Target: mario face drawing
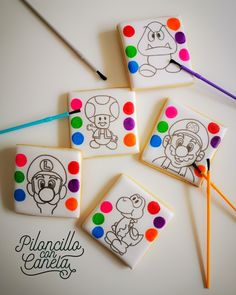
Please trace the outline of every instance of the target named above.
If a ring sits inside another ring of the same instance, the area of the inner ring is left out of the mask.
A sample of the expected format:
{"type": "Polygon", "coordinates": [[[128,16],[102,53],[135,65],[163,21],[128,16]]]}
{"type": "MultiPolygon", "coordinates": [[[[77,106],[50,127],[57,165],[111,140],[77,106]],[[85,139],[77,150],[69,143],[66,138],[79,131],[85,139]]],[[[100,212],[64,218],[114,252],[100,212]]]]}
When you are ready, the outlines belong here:
{"type": "Polygon", "coordinates": [[[114,122],[119,116],[119,105],[116,99],[112,97],[104,95],[100,95],[90,98],[87,102],[85,108],[85,112],[86,116],[91,123],[87,125],[87,130],[92,131],[92,141],[90,141],[90,147],[94,149],[99,149],[102,145],[112,150],[116,149],[117,145],[118,137],[109,129],[111,122],[114,122]]]}
{"type": "Polygon", "coordinates": [[[154,21],[150,23],[146,26],[143,34],[138,44],[138,49],[141,54],[147,57],[147,63],[141,65],[139,71],[141,75],[146,77],[150,77],[154,76],[157,72],[157,70],[165,70],[172,73],[175,72],[179,72],[180,68],[175,67],[174,65],[169,63],[173,55],[177,50],[177,45],[174,39],[167,29],[162,23],[154,21]]]}
{"type": "Polygon", "coordinates": [[[41,155],[34,159],[31,163],[28,169],[27,174],[27,181],[28,179],[27,189],[28,193],[33,197],[36,204],[42,214],[52,214],[57,206],[59,201],[65,197],[67,190],[65,184],[67,179],[66,172],[63,165],[59,160],[54,157],[50,155],[41,155]]]}
{"type": "Polygon", "coordinates": [[[184,177],[187,176],[194,182],[195,178],[193,173],[190,167],[194,162],[198,162],[202,160],[205,156],[205,152],[203,152],[207,149],[209,142],[209,138],[208,133],[204,125],[200,122],[196,120],[192,119],[184,119],[174,123],[169,130],[169,134],[164,137],[163,142],[165,156],[154,159],[152,162],[157,164],[161,166],[162,168],[171,170],[175,172],[184,177]]]}
{"type": "Polygon", "coordinates": [[[130,246],[134,246],[138,244],[143,238],[143,234],[140,234],[138,230],[135,227],[135,223],[137,223],[138,219],[142,218],[144,213],[145,201],[140,195],[136,194],[129,197],[123,197],[119,198],[116,204],[116,207],[123,217],[111,226],[111,231],[107,231],[105,238],[105,242],[109,244],[111,249],[117,253],[121,255],[125,254],[130,246]]]}

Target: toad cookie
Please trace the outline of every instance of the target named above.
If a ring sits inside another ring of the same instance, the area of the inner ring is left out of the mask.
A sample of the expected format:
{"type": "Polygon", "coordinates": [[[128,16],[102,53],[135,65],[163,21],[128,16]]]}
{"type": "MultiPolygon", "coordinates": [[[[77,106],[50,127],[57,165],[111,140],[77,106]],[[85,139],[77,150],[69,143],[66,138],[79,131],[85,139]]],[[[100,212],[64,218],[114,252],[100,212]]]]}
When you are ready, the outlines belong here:
{"type": "Polygon", "coordinates": [[[168,99],[163,109],[142,155],[142,160],[155,168],[161,169],[164,172],[171,174],[198,186],[200,185],[202,178],[192,165],[194,162],[201,170],[205,171],[206,161],[207,158],[212,159],[220,144],[226,132],[226,128],[196,112],[183,106],[177,104],[171,100],[168,99]]]}
{"type": "Polygon", "coordinates": [[[186,35],[183,28],[182,20],[178,17],[159,17],[151,19],[138,21],[123,22],[117,26],[121,41],[122,49],[125,59],[125,66],[127,69],[132,89],[138,89],[162,87],[173,86],[177,86],[183,84],[189,84],[193,82],[193,77],[183,71],[177,66],[171,63],[170,60],[173,59],[181,64],[191,68],[189,52],[187,46],[186,35]]]}
{"type": "Polygon", "coordinates": [[[73,148],[78,148],[82,150],[85,158],[109,155],[132,154],[139,152],[136,115],[135,93],[124,88],[118,89],[109,89],[75,92],[69,93],[69,112],[79,108],[81,112],[70,116],[71,144],[73,148]]]}
{"type": "Polygon", "coordinates": [[[131,268],[133,268],[146,251],[167,225],[173,215],[172,211],[166,207],[163,203],[155,198],[142,187],[126,175],[121,175],[117,181],[92,213],[88,217],[82,226],[91,236],[102,244],[116,255],[131,268]]]}
{"type": "Polygon", "coordinates": [[[15,181],[14,200],[16,212],[32,215],[49,216],[74,217],[79,217],[80,213],[81,171],[81,152],[71,149],[56,148],[24,145],[17,145],[17,151],[15,160],[16,168],[14,176],[15,181]]]}

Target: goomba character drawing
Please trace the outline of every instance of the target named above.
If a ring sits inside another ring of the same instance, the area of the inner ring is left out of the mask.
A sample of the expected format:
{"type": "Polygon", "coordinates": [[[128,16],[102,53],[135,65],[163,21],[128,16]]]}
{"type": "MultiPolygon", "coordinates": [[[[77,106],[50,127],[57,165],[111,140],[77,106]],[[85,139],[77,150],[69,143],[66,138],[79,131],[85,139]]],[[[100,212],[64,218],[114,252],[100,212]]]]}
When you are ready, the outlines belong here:
{"type": "Polygon", "coordinates": [[[154,76],[157,72],[157,70],[161,70],[165,69],[168,72],[179,72],[181,68],[179,68],[174,65],[170,63],[172,56],[177,50],[177,45],[174,39],[166,27],[160,22],[155,21],[150,23],[146,26],[143,34],[138,44],[138,49],[141,54],[147,57],[147,63],[141,65],[139,70],[140,74],[146,77],[150,77],[154,76]]]}
{"type": "Polygon", "coordinates": [[[169,130],[167,135],[163,138],[163,144],[165,156],[159,157],[151,161],[161,166],[162,168],[171,170],[177,173],[181,176],[190,178],[194,183],[195,179],[192,169],[190,167],[194,162],[198,162],[202,160],[205,156],[205,152],[203,152],[207,149],[209,142],[209,138],[208,133],[204,125],[200,122],[196,120],[192,119],[183,119],[173,124],[169,130]]]}
{"type": "Polygon", "coordinates": [[[121,255],[125,253],[130,246],[134,246],[138,244],[143,238],[143,234],[140,234],[135,225],[138,221],[144,214],[145,201],[139,194],[135,194],[129,197],[123,197],[119,198],[116,204],[116,207],[123,217],[111,226],[112,231],[107,231],[105,238],[105,242],[109,244],[111,249],[121,255]]]}
{"type": "Polygon", "coordinates": [[[99,95],[91,98],[87,101],[85,108],[85,113],[88,120],[93,123],[87,125],[87,130],[91,130],[93,132],[92,136],[93,140],[90,142],[90,146],[95,149],[101,148],[99,147],[104,146],[112,150],[117,149],[117,144],[118,138],[110,129],[110,124],[116,120],[119,116],[119,105],[116,99],[110,96],[103,95],[99,95]]]}
{"type": "Polygon", "coordinates": [[[59,201],[65,197],[67,191],[66,184],[67,177],[65,169],[61,162],[56,158],[50,155],[41,155],[34,159],[31,163],[28,169],[27,174],[27,181],[28,179],[27,189],[28,193],[34,198],[35,202],[41,213],[48,214],[52,214],[57,206],[59,201]]]}

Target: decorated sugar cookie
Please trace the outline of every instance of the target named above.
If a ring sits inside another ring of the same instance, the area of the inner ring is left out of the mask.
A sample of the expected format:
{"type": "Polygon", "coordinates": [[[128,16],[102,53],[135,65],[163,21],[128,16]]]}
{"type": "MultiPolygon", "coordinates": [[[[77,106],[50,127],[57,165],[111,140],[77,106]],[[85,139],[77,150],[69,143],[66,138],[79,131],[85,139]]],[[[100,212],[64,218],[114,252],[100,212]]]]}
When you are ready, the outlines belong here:
{"type": "Polygon", "coordinates": [[[192,76],[184,72],[177,66],[171,63],[170,60],[173,59],[182,64],[191,68],[190,59],[190,55],[187,46],[187,40],[180,17],[159,17],[146,20],[125,22],[118,25],[118,30],[121,38],[122,48],[125,58],[125,63],[129,76],[132,89],[138,89],[159,87],[186,84],[192,83],[193,79],[192,76]]]}
{"type": "Polygon", "coordinates": [[[170,220],[173,215],[172,211],[155,198],[133,180],[127,176],[121,175],[118,180],[104,198],[87,218],[83,225],[83,227],[91,236],[102,244],[116,255],[130,267],[133,268],[149,247],[159,236],[170,220]]]}
{"type": "Polygon", "coordinates": [[[137,153],[139,150],[137,130],[135,96],[134,92],[121,88],[119,89],[110,89],[74,92],[69,94],[69,107],[70,111],[80,108],[81,113],[70,116],[71,142],[72,147],[81,149],[85,158],[99,156],[137,153]]]}
{"type": "Polygon", "coordinates": [[[206,161],[207,158],[212,159],[220,144],[226,132],[226,128],[215,122],[192,110],[177,104],[171,100],[167,100],[167,101],[156,124],[142,155],[142,160],[156,168],[162,169],[162,171],[172,174],[193,184],[199,186],[202,179],[197,171],[193,168],[192,164],[195,163],[201,170],[205,171],[206,161]]]}
{"type": "Polygon", "coordinates": [[[14,176],[15,182],[14,199],[16,212],[33,215],[48,216],[79,217],[80,212],[81,170],[81,154],[78,150],[42,147],[23,145],[18,145],[15,161],[16,167],[14,176]]]}

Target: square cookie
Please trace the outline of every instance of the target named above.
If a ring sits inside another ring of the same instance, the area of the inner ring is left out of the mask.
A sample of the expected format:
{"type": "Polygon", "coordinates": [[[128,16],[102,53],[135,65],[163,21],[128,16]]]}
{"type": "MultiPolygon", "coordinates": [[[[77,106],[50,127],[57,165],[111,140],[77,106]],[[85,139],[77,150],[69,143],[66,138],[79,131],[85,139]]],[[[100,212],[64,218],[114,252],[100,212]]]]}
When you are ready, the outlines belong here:
{"type": "Polygon", "coordinates": [[[74,217],[79,217],[80,213],[81,176],[81,152],[71,149],[56,148],[25,145],[17,145],[17,150],[15,160],[16,168],[14,176],[15,181],[14,200],[16,212],[30,215],[49,216],[74,217]]]}
{"type": "Polygon", "coordinates": [[[179,67],[171,63],[170,60],[173,59],[181,64],[191,68],[189,52],[187,46],[187,40],[182,21],[179,16],[172,16],[168,17],[159,17],[145,20],[124,22],[118,25],[118,30],[121,40],[121,45],[125,60],[125,66],[127,69],[131,87],[133,89],[140,89],[161,87],[176,86],[185,84],[189,84],[193,82],[193,77],[179,68],[179,67]]]}
{"type": "Polygon", "coordinates": [[[163,203],[155,198],[135,181],[126,175],[121,175],[117,181],[104,197],[104,198],[87,218],[83,225],[83,227],[91,236],[102,244],[116,255],[126,264],[131,268],[133,268],[146,251],[167,225],[173,215],[172,211],[166,207],[163,203]]]}
{"type": "Polygon", "coordinates": [[[206,158],[212,159],[220,144],[226,132],[226,128],[199,113],[181,105],[179,105],[172,100],[168,99],[155,125],[155,127],[142,154],[142,160],[155,168],[161,169],[164,172],[171,174],[189,182],[197,186],[201,184],[202,179],[197,171],[192,166],[193,163],[197,164],[202,171],[206,171],[206,158]]]}
{"type": "Polygon", "coordinates": [[[79,108],[82,112],[70,116],[71,143],[72,147],[81,149],[85,158],[100,156],[127,154],[139,153],[139,149],[137,129],[136,112],[135,93],[125,88],[121,88],[117,89],[109,89],[75,92],[69,93],[69,112],[79,108]]]}

